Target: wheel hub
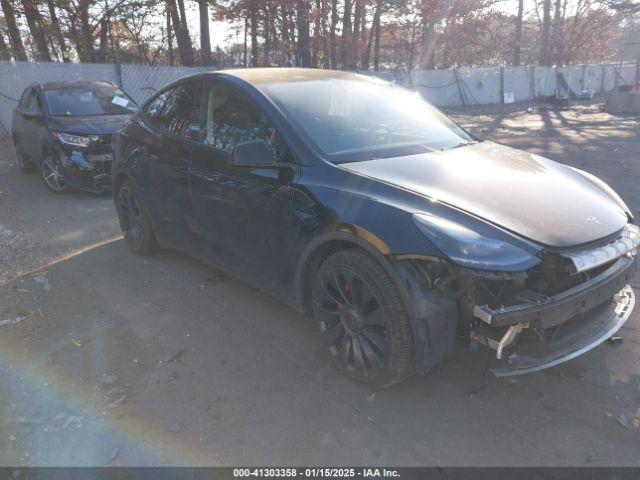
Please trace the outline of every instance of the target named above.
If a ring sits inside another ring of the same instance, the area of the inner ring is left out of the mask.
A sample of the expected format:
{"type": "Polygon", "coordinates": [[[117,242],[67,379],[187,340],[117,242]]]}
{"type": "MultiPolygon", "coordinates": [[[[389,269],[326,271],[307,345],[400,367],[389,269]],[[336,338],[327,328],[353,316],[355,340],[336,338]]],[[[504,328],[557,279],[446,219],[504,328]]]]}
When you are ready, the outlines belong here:
{"type": "Polygon", "coordinates": [[[358,334],[362,328],[363,318],[361,314],[357,308],[353,306],[349,305],[339,305],[340,315],[340,320],[345,327],[347,331],[353,334],[358,334]]]}

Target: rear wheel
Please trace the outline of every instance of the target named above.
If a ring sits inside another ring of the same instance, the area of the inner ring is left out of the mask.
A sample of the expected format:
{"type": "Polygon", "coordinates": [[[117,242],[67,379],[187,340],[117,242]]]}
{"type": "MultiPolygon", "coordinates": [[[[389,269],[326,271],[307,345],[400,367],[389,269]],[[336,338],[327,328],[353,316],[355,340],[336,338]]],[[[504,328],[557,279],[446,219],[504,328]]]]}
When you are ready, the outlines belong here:
{"type": "Polygon", "coordinates": [[[31,174],[37,172],[37,167],[34,163],[30,161],[25,158],[21,148],[14,138],[14,146],[16,153],[16,157],[18,166],[21,172],[27,174],[31,174]]]}
{"type": "Polygon", "coordinates": [[[352,379],[380,387],[388,386],[411,376],[414,368],[414,345],[409,317],[396,284],[383,267],[365,252],[358,250],[347,250],[333,254],[324,261],[316,274],[312,288],[312,306],[314,318],[318,323],[324,342],[337,366],[352,379]]]}
{"type": "Polygon", "coordinates": [[[50,152],[46,152],[45,157],[40,167],[40,174],[41,180],[47,189],[53,193],[58,194],[64,194],[69,192],[71,188],[64,174],[62,165],[58,156],[50,152]]]}
{"type": "Polygon", "coordinates": [[[149,254],[158,249],[158,245],[150,220],[150,216],[142,198],[137,189],[131,181],[126,180],[119,187],[116,197],[116,204],[121,228],[125,240],[129,247],[134,253],[142,255],[149,254]]]}

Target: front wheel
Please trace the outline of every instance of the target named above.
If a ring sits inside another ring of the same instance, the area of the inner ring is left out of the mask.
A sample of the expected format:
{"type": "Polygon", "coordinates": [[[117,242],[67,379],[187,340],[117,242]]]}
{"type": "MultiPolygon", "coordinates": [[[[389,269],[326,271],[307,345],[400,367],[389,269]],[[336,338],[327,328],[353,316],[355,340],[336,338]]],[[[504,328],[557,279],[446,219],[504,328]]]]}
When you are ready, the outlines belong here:
{"type": "Polygon", "coordinates": [[[352,379],[379,387],[389,386],[410,376],[414,370],[414,345],[409,316],[396,284],[383,267],[365,252],[356,249],[338,252],[327,258],[319,268],[312,285],[312,306],[314,318],[318,323],[324,342],[337,366],[352,379]]]}
{"type": "Polygon", "coordinates": [[[49,191],[56,194],[64,194],[69,192],[71,188],[64,174],[62,165],[58,156],[51,152],[47,152],[40,168],[40,177],[42,182],[49,191]]]}
{"type": "Polygon", "coordinates": [[[122,232],[125,240],[130,249],[135,253],[141,255],[149,254],[157,250],[158,246],[156,238],[152,227],[148,210],[142,198],[137,189],[131,181],[125,180],[120,186],[117,192],[116,199],[116,205],[122,232]]]}

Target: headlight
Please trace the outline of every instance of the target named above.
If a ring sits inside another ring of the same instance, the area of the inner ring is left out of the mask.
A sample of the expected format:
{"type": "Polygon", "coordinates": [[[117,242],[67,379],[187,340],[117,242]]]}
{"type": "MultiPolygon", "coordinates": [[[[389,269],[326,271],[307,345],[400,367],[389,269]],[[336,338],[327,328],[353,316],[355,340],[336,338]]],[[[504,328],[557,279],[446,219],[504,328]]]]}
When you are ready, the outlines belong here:
{"type": "Polygon", "coordinates": [[[528,269],[540,262],[539,258],[524,250],[501,240],[484,236],[464,226],[449,220],[423,213],[412,215],[415,224],[435,245],[439,249],[453,261],[465,267],[479,269],[505,271],[516,271],[528,269]]]}
{"type": "Polygon", "coordinates": [[[89,137],[73,135],[65,133],[59,132],[53,132],[52,134],[55,139],[60,141],[62,144],[75,147],[88,147],[92,141],[89,137]]]}

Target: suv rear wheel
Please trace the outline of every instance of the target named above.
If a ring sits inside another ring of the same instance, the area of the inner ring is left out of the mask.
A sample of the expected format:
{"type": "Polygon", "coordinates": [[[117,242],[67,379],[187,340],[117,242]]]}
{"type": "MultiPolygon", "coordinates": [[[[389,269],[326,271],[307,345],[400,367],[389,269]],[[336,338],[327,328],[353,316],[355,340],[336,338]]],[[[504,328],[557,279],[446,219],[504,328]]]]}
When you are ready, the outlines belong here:
{"type": "Polygon", "coordinates": [[[323,339],[336,365],[352,379],[379,387],[389,386],[410,376],[414,370],[414,346],[409,316],[396,284],[383,267],[364,251],[354,249],[335,253],[326,259],[319,268],[312,285],[312,306],[314,318],[318,323],[323,339]]]}

